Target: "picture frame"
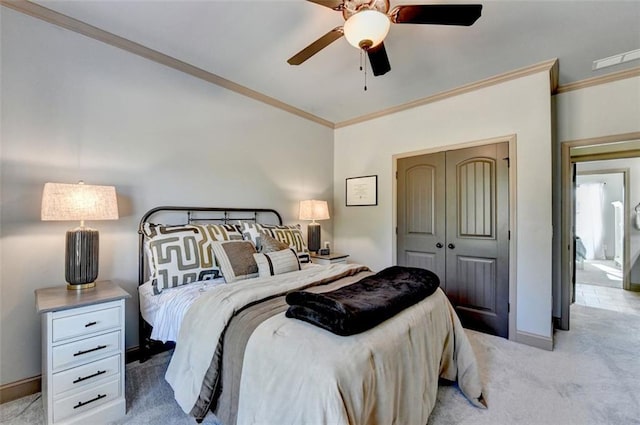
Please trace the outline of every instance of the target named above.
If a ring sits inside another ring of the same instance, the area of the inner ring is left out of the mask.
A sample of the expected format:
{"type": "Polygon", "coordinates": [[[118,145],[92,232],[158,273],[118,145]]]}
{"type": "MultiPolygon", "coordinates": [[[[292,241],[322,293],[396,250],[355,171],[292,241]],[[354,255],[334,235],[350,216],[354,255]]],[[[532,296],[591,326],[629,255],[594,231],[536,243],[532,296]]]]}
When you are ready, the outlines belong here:
{"type": "Polygon", "coordinates": [[[378,204],[377,181],[377,175],[371,175],[367,176],[353,177],[346,179],[346,193],[345,191],[346,206],[375,206],[378,204]]]}

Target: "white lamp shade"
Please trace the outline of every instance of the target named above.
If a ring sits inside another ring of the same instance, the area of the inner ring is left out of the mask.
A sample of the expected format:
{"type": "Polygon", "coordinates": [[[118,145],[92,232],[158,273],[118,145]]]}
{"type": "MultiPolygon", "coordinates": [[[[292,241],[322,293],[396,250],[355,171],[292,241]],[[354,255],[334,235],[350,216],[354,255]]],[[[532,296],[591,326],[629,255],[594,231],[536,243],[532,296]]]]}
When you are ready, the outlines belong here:
{"type": "Polygon", "coordinates": [[[366,45],[368,48],[376,46],[382,42],[388,33],[391,23],[387,15],[376,10],[363,10],[351,16],[345,23],[343,28],[345,37],[351,45],[359,49],[366,45]]]}
{"type": "Polygon", "coordinates": [[[118,219],[118,210],[115,186],[108,186],[86,185],[81,182],[77,184],[46,183],[43,192],[41,212],[41,219],[45,221],[59,220],[63,221],[108,220],[118,219]]]}
{"type": "Polygon", "coordinates": [[[305,200],[300,202],[299,220],[325,220],[330,218],[329,214],[328,205],[326,201],[316,200],[305,200]]]}

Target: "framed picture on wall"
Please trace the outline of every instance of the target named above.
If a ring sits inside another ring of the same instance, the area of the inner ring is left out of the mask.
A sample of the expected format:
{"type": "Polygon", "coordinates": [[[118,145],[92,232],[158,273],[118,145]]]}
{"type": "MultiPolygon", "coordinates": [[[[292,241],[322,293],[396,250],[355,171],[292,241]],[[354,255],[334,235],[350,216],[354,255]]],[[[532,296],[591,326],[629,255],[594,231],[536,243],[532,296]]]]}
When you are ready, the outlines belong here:
{"type": "Polygon", "coordinates": [[[378,204],[377,195],[377,175],[373,175],[371,176],[367,176],[347,178],[346,181],[346,206],[374,206],[378,204]]]}

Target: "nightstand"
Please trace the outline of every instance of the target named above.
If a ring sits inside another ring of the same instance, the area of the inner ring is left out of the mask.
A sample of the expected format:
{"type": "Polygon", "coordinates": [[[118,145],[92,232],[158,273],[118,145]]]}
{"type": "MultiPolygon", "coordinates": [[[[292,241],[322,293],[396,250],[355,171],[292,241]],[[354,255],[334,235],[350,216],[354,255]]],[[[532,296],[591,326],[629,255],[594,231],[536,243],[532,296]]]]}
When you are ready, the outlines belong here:
{"type": "Polygon", "coordinates": [[[124,326],[125,300],[131,296],[116,284],[109,281],[97,282],[95,288],[80,291],[68,290],[63,286],[35,290],[37,312],[41,314],[42,332],[42,396],[47,424],[107,424],[126,415],[124,356],[125,330],[124,326]]]}
{"type": "Polygon", "coordinates": [[[324,265],[340,263],[346,263],[349,256],[348,254],[334,253],[327,255],[320,255],[312,252],[310,255],[311,261],[312,263],[324,265]]]}

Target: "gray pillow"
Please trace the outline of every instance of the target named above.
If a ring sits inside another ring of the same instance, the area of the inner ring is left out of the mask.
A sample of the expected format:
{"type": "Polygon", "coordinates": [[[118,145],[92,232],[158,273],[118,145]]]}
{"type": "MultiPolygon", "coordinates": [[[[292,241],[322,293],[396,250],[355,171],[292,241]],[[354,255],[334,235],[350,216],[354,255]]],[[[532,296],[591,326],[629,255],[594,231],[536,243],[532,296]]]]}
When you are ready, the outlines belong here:
{"type": "Polygon", "coordinates": [[[288,245],[272,237],[265,233],[261,234],[261,248],[262,246],[261,252],[264,253],[275,252],[287,249],[290,247],[288,245]]]}

